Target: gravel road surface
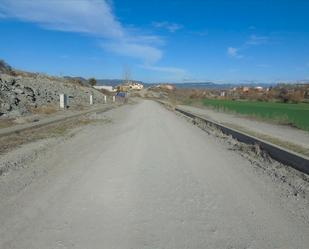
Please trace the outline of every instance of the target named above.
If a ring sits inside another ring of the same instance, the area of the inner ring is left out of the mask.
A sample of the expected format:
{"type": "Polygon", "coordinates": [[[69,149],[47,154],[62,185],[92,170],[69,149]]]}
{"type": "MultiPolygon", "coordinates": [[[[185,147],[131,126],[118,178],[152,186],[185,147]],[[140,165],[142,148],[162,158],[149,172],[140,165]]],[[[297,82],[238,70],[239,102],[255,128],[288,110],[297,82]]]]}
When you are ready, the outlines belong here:
{"type": "Polygon", "coordinates": [[[13,171],[0,177],[0,187],[13,182],[26,181],[20,176],[36,172],[30,181],[17,191],[7,188],[7,195],[1,192],[0,215],[0,248],[43,249],[74,248],[87,249],[132,249],[231,248],[268,248],[278,248],[305,249],[309,248],[309,225],[290,210],[288,198],[284,198],[274,183],[255,174],[249,162],[235,152],[227,150],[205,133],[185,120],[152,101],[142,101],[135,105],[127,105],[102,114],[112,122],[86,127],[77,135],[53,147],[25,168],[13,171]]]}

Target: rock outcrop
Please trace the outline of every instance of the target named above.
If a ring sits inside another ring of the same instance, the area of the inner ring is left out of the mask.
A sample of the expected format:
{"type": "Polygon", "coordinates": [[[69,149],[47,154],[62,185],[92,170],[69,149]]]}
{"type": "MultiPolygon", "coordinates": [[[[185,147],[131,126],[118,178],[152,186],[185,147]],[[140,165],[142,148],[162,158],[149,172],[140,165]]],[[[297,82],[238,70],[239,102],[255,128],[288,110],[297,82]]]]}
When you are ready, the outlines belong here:
{"type": "Polygon", "coordinates": [[[104,99],[103,94],[94,88],[80,85],[75,82],[61,78],[51,77],[40,74],[36,74],[31,76],[14,76],[6,74],[0,74],[0,116],[6,116],[10,117],[22,115],[28,113],[37,108],[48,105],[55,105],[57,108],[59,104],[59,94],[63,93],[69,96],[69,106],[71,107],[84,106],[89,105],[89,96],[92,95],[95,103],[103,103],[104,99]]]}

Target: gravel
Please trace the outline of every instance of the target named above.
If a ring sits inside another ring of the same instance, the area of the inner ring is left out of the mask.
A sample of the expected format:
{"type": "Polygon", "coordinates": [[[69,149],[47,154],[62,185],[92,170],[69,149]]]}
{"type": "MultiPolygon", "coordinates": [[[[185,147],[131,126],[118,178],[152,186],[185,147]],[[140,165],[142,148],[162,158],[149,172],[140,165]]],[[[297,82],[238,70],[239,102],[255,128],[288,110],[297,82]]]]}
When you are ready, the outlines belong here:
{"type": "MultiPolygon", "coordinates": [[[[0,178],[0,182],[16,179],[25,172],[37,172],[17,194],[11,191],[9,196],[2,195],[0,206],[0,248],[53,248],[125,248],[164,249],[173,248],[290,248],[307,249],[309,244],[308,210],[308,203],[302,195],[286,195],[285,182],[280,184],[236,150],[228,150],[226,142],[229,138],[222,139],[202,130],[151,101],[143,101],[136,105],[128,105],[104,113],[104,118],[113,121],[87,127],[70,139],[49,147],[47,151],[27,167],[0,178]]],[[[258,148],[254,148],[252,152],[259,154],[258,148]]],[[[295,179],[301,180],[296,174],[295,179]]]]}
{"type": "Polygon", "coordinates": [[[63,93],[69,96],[69,106],[74,107],[89,105],[89,97],[91,93],[95,103],[104,103],[103,94],[91,87],[82,86],[65,79],[49,77],[44,75],[39,74],[31,76],[12,76],[4,74],[0,74],[0,117],[15,117],[26,114],[34,110],[43,106],[52,106],[57,109],[59,104],[59,94],[63,93]]]}

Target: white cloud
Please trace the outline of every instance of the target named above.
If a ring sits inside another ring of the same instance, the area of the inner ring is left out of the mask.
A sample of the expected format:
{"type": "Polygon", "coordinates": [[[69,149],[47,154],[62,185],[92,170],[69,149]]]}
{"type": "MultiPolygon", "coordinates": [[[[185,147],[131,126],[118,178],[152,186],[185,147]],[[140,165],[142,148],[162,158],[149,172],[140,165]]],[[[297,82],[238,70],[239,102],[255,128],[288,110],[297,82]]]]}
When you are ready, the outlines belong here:
{"type": "Polygon", "coordinates": [[[106,49],[120,55],[123,55],[135,58],[142,59],[146,65],[151,64],[152,64],[156,62],[162,58],[162,51],[154,47],[143,44],[132,43],[120,41],[118,42],[102,43],[101,46],[106,49]]]}
{"type": "Polygon", "coordinates": [[[201,37],[206,36],[210,33],[207,31],[191,31],[190,34],[200,36],[201,37]]]}
{"type": "Polygon", "coordinates": [[[227,50],[227,54],[231,57],[238,58],[242,58],[243,56],[239,54],[239,49],[234,47],[228,47],[227,50]]]}
{"type": "Polygon", "coordinates": [[[268,64],[258,64],[257,67],[264,68],[269,68],[272,66],[268,64]]]}
{"type": "Polygon", "coordinates": [[[183,28],[183,25],[175,23],[172,23],[165,21],[161,22],[153,22],[152,25],[157,28],[162,28],[167,30],[172,33],[173,33],[183,28]]]}
{"type": "Polygon", "coordinates": [[[114,16],[109,5],[104,1],[82,0],[84,1],[53,0],[54,1],[46,0],[1,0],[0,7],[1,12],[5,13],[5,16],[19,19],[26,21],[37,23],[45,28],[64,31],[79,32],[89,33],[98,36],[113,38],[118,38],[124,36],[125,31],[121,25],[114,16]]]}
{"type": "Polygon", "coordinates": [[[236,56],[237,54],[238,49],[237,49],[233,47],[228,47],[227,54],[228,52],[228,55],[232,56],[236,56]]]}
{"type": "Polygon", "coordinates": [[[186,74],[186,70],[180,68],[172,67],[166,67],[150,66],[146,66],[145,65],[141,66],[141,67],[148,70],[161,72],[175,74],[179,75],[183,75],[186,74]]]}
{"type": "Polygon", "coordinates": [[[269,37],[265,36],[263,36],[251,35],[246,43],[246,45],[258,45],[267,44],[269,41],[269,37]]]}
{"type": "Polygon", "coordinates": [[[165,45],[165,41],[160,37],[155,35],[138,35],[135,37],[136,36],[132,36],[127,40],[133,42],[138,42],[147,44],[151,44],[159,46],[165,45]]]}
{"type": "Polygon", "coordinates": [[[143,59],[146,62],[155,62],[162,57],[162,52],[156,46],[163,42],[158,36],[146,36],[132,33],[121,24],[114,15],[110,6],[106,0],[84,0],[80,1],[60,0],[1,0],[0,5],[0,9],[1,17],[14,18],[29,22],[35,23],[46,29],[70,32],[85,33],[105,40],[107,45],[103,47],[122,55],[143,59]]]}
{"type": "Polygon", "coordinates": [[[241,53],[240,55],[240,51],[243,52],[248,49],[255,46],[266,44],[268,44],[270,39],[268,38],[270,37],[265,36],[251,35],[248,40],[243,43],[243,45],[242,45],[237,48],[233,47],[228,47],[227,52],[230,57],[238,58],[242,58],[244,57],[241,53]]]}

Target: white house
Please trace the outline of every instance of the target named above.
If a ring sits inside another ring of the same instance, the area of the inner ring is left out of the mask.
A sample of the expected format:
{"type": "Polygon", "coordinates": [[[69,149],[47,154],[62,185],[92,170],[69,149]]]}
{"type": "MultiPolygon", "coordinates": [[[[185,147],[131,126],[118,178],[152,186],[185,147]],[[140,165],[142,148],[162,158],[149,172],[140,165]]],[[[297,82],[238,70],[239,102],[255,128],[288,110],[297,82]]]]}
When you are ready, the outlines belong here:
{"type": "Polygon", "coordinates": [[[106,90],[111,92],[115,92],[116,90],[112,87],[114,86],[99,85],[95,85],[94,88],[98,90],[106,90]]]}
{"type": "Polygon", "coordinates": [[[264,88],[260,86],[256,86],[254,89],[258,91],[262,91],[263,89],[264,88]]]}
{"type": "Polygon", "coordinates": [[[136,83],[132,83],[130,84],[129,85],[130,89],[136,90],[140,90],[143,89],[144,86],[142,84],[136,83]]]}

